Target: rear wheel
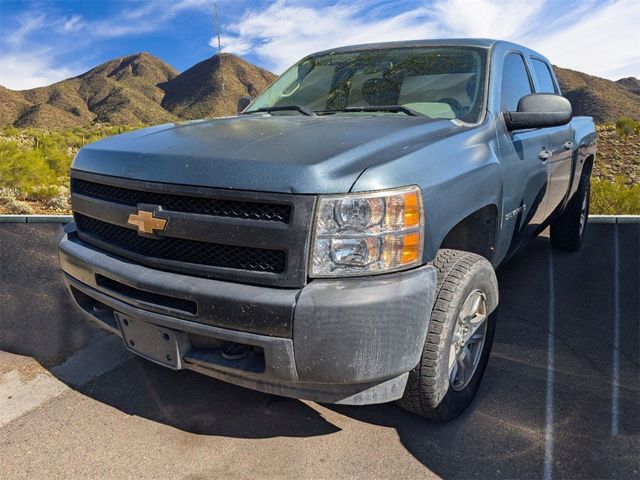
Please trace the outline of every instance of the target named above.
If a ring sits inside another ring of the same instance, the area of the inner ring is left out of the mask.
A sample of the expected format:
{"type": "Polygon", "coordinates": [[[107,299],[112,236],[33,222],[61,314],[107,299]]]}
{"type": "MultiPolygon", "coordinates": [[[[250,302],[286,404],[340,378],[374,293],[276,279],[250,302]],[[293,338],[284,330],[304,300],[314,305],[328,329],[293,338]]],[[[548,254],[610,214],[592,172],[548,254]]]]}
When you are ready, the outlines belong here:
{"type": "Polygon", "coordinates": [[[590,175],[583,175],[577,190],[573,197],[566,206],[565,210],[557,219],[552,222],[550,232],[550,239],[551,243],[554,247],[562,250],[571,251],[577,250],[582,244],[589,214],[590,188],[590,175]]]}
{"type": "Polygon", "coordinates": [[[420,362],[409,374],[409,378],[403,398],[398,401],[399,405],[412,412],[430,419],[443,421],[454,418],[461,414],[471,402],[477,390],[486,367],[493,340],[496,316],[493,312],[498,302],[498,285],[493,268],[486,259],[476,254],[453,250],[441,250],[432,264],[438,269],[437,295],[430,320],[425,344],[420,362]]]}

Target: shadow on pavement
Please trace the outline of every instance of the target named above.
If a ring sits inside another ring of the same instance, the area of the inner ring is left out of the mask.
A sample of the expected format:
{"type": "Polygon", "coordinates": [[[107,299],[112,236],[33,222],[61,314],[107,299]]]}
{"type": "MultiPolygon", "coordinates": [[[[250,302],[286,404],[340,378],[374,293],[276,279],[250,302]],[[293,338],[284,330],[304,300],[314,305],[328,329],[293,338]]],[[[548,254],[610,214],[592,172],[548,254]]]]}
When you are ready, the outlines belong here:
{"type": "MultiPolygon", "coordinates": [[[[429,423],[390,404],[364,407],[324,406],[331,411],[357,421],[395,429],[403,446],[428,469],[445,478],[541,478],[546,464],[556,478],[637,477],[640,470],[640,334],[638,330],[640,305],[640,225],[590,225],[583,250],[574,254],[552,251],[546,238],[540,238],[499,271],[501,303],[494,347],[485,377],[473,406],[460,418],[447,424],[429,423]]],[[[186,371],[174,372],[136,358],[77,389],[82,393],[125,412],[197,434],[248,438],[265,438],[277,436],[302,437],[332,434],[341,430],[304,402],[251,391],[186,371]]],[[[17,309],[14,314],[38,330],[50,324],[54,342],[72,341],[59,351],[73,350],[76,321],[51,310],[49,317],[37,316],[40,307],[31,305],[25,318],[17,309]]],[[[21,353],[38,357],[38,351],[50,341],[45,335],[25,335],[21,353]]],[[[15,322],[2,320],[2,332],[15,329],[15,322]]],[[[56,280],[47,279],[41,285],[49,289],[56,280]]],[[[21,290],[28,293],[26,284],[20,279],[21,290]]],[[[48,296],[46,301],[65,302],[48,296]]]]}
{"type": "Polygon", "coordinates": [[[172,371],[142,359],[135,358],[82,387],[75,387],[82,393],[131,415],[136,415],[195,434],[248,438],[297,437],[324,435],[341,430],[325,420],[317,411],[298,400],[274,396],[242,388],[189,371],[172,371]]]}

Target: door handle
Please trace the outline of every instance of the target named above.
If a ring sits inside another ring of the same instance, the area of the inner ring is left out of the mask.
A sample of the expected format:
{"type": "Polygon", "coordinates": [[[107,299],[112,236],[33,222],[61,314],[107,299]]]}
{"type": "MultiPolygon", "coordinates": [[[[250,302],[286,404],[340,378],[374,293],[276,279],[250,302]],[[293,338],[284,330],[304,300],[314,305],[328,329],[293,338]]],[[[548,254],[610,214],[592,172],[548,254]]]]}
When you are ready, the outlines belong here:
{"type": "Polygon", "coordinates": [[[574,145],[572,141],[568,141],[563,144],[565,150],[571,150],[573,148],[573,144],[574,145]]]}
{"type": "Polygon", "coordinates": [[[539,159],[543,161],[545,161],[552,157],[553,153],[551,150],[546,149],[542,149],[540,153],[539,154],[539,159]]]}

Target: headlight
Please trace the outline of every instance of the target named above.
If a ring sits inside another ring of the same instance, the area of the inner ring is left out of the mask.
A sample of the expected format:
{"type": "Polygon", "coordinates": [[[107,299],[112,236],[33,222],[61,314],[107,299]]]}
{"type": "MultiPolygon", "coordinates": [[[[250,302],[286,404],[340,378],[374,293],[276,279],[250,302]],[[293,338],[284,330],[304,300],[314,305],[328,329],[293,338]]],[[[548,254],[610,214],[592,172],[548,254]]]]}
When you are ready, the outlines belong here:
{"type": "Polygon", "coordinates": [[[367,275],[400,270],[421,264],[423,241],[423,219],[422,196],[419,187],[414,186],[400,189],[335,196],[320,196],[317,207],[311,259],[311,277],[367,275]]]}

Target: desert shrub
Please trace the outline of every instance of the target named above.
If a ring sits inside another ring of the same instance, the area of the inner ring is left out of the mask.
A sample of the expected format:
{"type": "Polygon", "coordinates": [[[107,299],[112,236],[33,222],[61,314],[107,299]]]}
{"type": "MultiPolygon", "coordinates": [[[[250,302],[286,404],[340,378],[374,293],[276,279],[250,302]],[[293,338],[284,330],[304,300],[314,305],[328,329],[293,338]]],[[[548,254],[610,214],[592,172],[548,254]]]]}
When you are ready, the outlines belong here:
{"type": "Polygon", "coordinates": [[[0,203],[4,200],[15,198],[17,193],[15,189],[13,189],[5,187],[0,187],[0,203]]]}
{"type": "Polygon", "coordinates": [[[23,201],[18,200],[14,198],[8,199],[0,199],[0,206],[6,213],[23,215],[28,214],[33,214],[34,212],[33,208],[27,203],[23,201]]]}
{"type": "Polygon", "coordinates": [[[48,185],[39,185],[22,192],[22,194],[27,200],[32,201],[46,201],[57,197],[64,196],[68,196],[68,190],[66,187],[61,185],[50,184],[48,185]]]}
{"type": "Polygon", "coordinates": [[[17,144],[10,141],[0,140],[0,186],[26,192],[39,185],[48,185],[55,184],[58,177],[47,162],[42,153],[36,150],[24,149],[20,148],[17,144]]]}
{"type": "Polygon", "coordinates": [[[624,137],[640,133],[640,121],[635,120],[628,117],[621,117],[615,124],[617,132],[624,137]]]}
{"type": "Polygon", "coordinates": [[[628,185],[623,177],[618,177],[613,181],[592,179],[591,184],[591,192],[590,213],[595,214],[603,214],[607,215],[622,214],[640,215],[640,184],[628,185]]]}
{"type": "Polygon", "coordinates": [[[59,195],[52,198],[46,201],[45,205],[55,211],[65,212],[70,209],[70,203],[68,194],[64,195],[59,195]]]}

